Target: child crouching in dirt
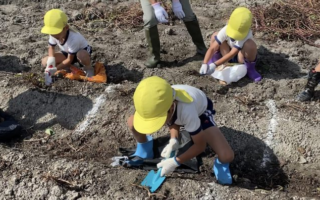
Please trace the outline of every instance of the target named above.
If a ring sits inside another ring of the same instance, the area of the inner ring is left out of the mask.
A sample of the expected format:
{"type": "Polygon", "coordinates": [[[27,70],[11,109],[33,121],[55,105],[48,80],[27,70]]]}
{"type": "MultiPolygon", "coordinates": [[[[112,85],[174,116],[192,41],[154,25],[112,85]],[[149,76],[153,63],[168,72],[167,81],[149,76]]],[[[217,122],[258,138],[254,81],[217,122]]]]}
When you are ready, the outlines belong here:
{"type": "MultiPolygon", "coordinates": [[[[45,14],[44,19],[44,26],[41,31],[41,32],[45,34],[49,34],[49,42],[48,55],[42,59],[42,65],[46,68],[46,72],[51,70],[47,68],[51,65],[56,66],[57,70],[65,69],[69,68],[71,64],[78,62],[84,66],[84,70],[88,78],[94,76],[94,70],[91,64],[91,59],[90,57],[92,52],[91,47],[83,36],[78,32],[70,28],[67,23],[68,19],[67,15],[62,11],[58,9],[52,9],[45,14]],[[55,46],[58,45],[61,51],[62,52],[55,52],[55,46]]],[[[51,73],[54,74],[54,72],[51,73]]]]}
{"type": "Polygon", "coordinates": [[[316,86],[320,83],[320,61],[317,66],[309,71],[308,77],[308,81],[305,87],[305,90],[298,95],[297,98],[298,101],[307,101],[311,100],[314,95],[314,91],[316,86]]]}
{"type": "Polygon", "coordinates": [[[212,35],[210,43],[210,47],[207,52],[204,59],[203,63],[200,69],[200,74],[204,74],[211,75],[214,71],[216,67],[227,62],[238,63],[245,63],[247,70],[247,76],[255,82],[261,81],[261,75],[257,72],[255,68],[257,56],[257,48],[256,44],[253,39],[251,28],[252,20],[252,14],[250,10],[244,7],[237,7],[232,13],[229,20],[227,25],[218,32],[216,32],[212,35]]]}
{"type": "Polygon", "coordinates": [[[165,80],[156,76],[144,79],[140,82],[134,93],[134,105],[136,110],[134,115],[129,117],[128,121],[128,125],[134,136],[137,141],[137,148],[134,155],[144,159],[153,158],[153,142],[152,137],[147,137],[147,134],[151,134],[157,131],[165,124],[169,127],[171,138],[168,145],[162,151],[161,156],[167,158],[158,163],[158,168],[162,167],[161,176],[166,175],[174,171],[176,167],[205,151],[207,142],[219,157],[214,160],[213,170],[219,183],[224,184],[232,184],[232,179],[228,164],[234,159],[234,153],[224,136],[216,125],[213,118],[215,112],[212,101],[200,90],[191,86],[185,85],[171,85],[165,80]],[[179,130],[182,125],[185,129],[190,134],[194,144],[184,153],[177,157],[170,157],[171,152],[176,151],[179,147],[178,139],[179,130]]]}

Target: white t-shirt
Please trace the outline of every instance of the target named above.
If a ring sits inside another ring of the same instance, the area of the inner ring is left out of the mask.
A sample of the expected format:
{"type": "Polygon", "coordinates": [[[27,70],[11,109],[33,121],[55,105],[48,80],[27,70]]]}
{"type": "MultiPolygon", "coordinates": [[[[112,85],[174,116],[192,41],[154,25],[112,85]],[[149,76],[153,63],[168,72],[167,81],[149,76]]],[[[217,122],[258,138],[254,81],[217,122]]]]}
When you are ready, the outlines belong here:
{"type": "Polygon", "coordinates": [[[201,131],[201,124],[199,116],[203,114],[206,111],[208,102],[207,97],[204,92],[199,89],[196,88],[188,85],[172,85],[172,88],[185,90],[193,99],[193,103],[186,103],[178,101],[176,108],[176,119],[173,124],[184,126],[185,130],[191,134],[192,135],[196,133],[197,132],[201,131]]]}
{"type": "Polygon", "coordinates": [[[215,39],[220,45],[225,41],[227,41],[228,45],[232,48],[234,47],[240,50],[241,50],[245,42],[249,39],[253,39],[252,31],[250,30],[246,37],[243,40],[239,41],[236,40],[232,41],[229,36],[228,37],[226,33],[227,25],[221,29],[215,37],[215,39]]]}
{"type": "Polygon", "coordinates": [[[59,40],[56,39],[50,35],[49,38],[49,45],[54,46],[58,45],[61,51],[63,51],[69,54],[76,54],[78,51],[83,49],[87,47],[88,45],[88,43],[84,37],[78,32],[76,32],[69,30],[67,33],[67,35],[64,43],[62,44],[60,44],[59,40]]]}

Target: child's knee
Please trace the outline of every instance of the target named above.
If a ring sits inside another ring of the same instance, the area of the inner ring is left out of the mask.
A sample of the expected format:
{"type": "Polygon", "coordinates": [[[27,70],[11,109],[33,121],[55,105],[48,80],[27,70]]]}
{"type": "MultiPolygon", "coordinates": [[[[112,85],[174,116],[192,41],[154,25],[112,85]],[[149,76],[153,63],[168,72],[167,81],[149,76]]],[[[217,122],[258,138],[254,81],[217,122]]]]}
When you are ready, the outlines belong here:
{"type": "Polygon", "coordinates": [[[134,130],[133,121],[134,116],[132,114],[127,120],[127,125],[131,132],[132,131],[134,130]]]}
{"type": "Polygon", "coordinates": [[[256,52],[257,50],[257,46],[255,42],[252,40],[251,39],[247,40],[244,44],[243,49],[248,52],[256,52]]]}
{"type": "Polygon", "coordinates": [[[90,61],[90,55],[87,51],[83,50],[82,50],[78,52],[77,55],[76,54],[78,60],[82,62],[85,62],[88,61],[86,62],[90,61]]]}

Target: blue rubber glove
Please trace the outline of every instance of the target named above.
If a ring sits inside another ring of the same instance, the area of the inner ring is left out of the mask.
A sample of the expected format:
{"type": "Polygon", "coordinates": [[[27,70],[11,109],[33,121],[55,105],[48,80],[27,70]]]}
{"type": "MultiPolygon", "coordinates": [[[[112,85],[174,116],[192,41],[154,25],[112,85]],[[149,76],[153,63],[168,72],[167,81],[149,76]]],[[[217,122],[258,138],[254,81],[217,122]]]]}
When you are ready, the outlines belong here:
{"type": "Polygon", "coordinates": [[[183,19],[185,16],[185,14],[182,8],[182,6],[179,0],[173,0],[172,3],[172,8],[175,15],[177,17],[180,19],[183,19]]]}
{"type": "Polygon", "coordinates": [[[168,15],[164,8],[161,6],[159,2],[151,5],[153,6],[155,15],[158,21],[158,22],[163,23],[168,23],[168,15]]]}

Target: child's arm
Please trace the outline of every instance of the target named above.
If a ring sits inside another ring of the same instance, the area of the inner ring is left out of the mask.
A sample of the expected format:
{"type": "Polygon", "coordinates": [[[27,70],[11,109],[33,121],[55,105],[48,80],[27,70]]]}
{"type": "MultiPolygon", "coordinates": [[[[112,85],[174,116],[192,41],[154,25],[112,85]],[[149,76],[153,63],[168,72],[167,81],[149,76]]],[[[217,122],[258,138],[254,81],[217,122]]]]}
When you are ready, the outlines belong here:
{"type": "Polygon", "coordinates": [[[218,42],[216,41],[214,41],[210,46],[206,53],[203,63],[206,64],[207,64],[212,57],[215,52],[219,50],[219,46],[220,46],[218,42]]]}
{"type": "Polygon", "coordinates": [[[184,153],[178,157],[176,157],[176,159],[180,164],[185,162],[197,156],[204,151],[206,147],[206,143],[204,135],[204,131],[202,131],[197,134],[193,136],[191,136],[194,144],[184,153]]]}
{"type": "Polygon", "coordinates": [[[174,124],[173,125],[169,127],[170,133],[171,138],[178,138],[179,134],[180,127],[181,126],[174,124]]]}
{"type": "Polygon", "coordinates": [[[53,46],[49,45],[48,50],[48,56],[50,57],[54,57],[55,50],[55,46],[53,46]]]}
{"type": "Polygon", "coordinates": [[[57,69],[60,70],[66,68],[70,66],[73,60],[75,55],[71,54],[68,54],[68,57],[61,63],[57,66],[57,69]]]}

